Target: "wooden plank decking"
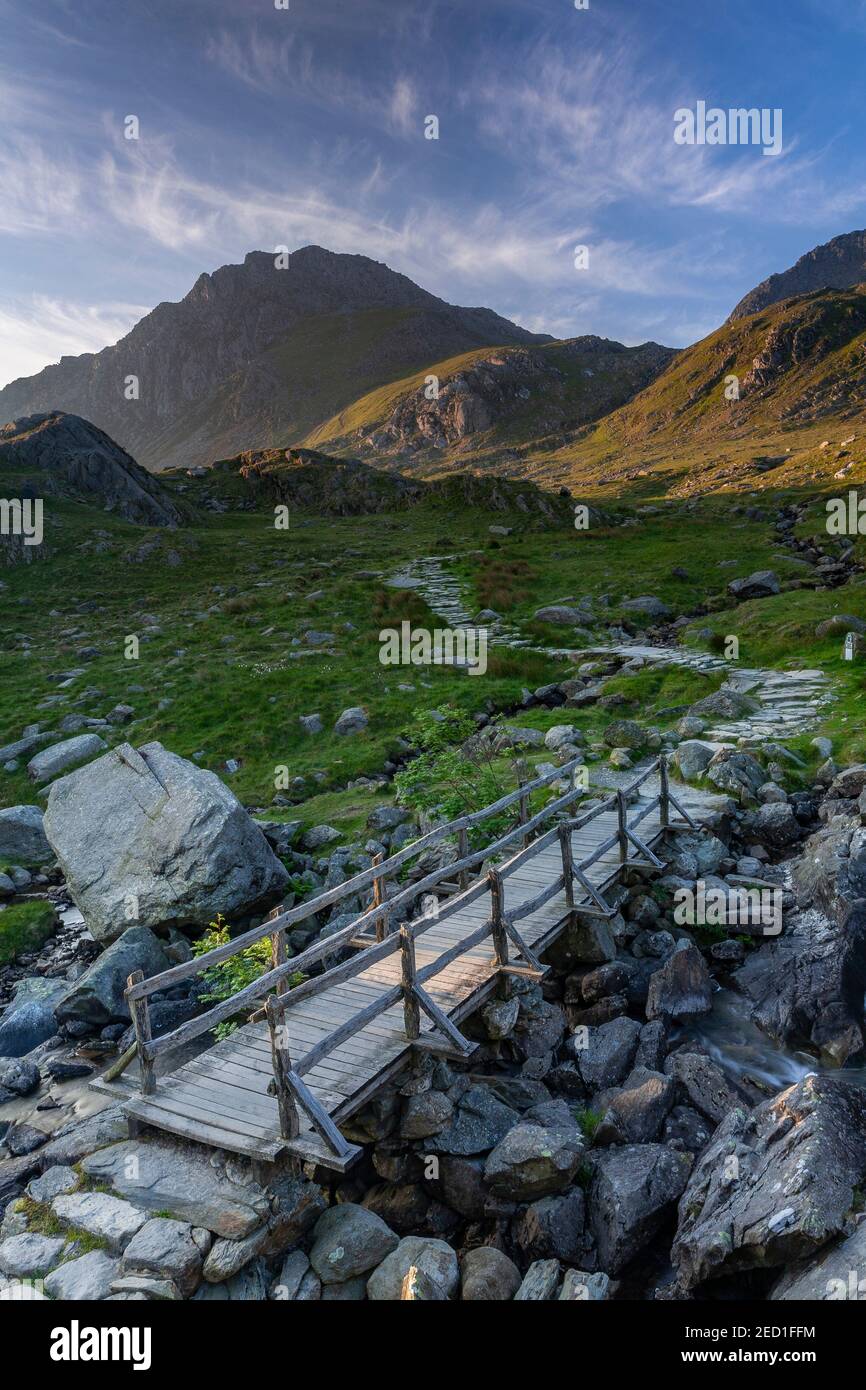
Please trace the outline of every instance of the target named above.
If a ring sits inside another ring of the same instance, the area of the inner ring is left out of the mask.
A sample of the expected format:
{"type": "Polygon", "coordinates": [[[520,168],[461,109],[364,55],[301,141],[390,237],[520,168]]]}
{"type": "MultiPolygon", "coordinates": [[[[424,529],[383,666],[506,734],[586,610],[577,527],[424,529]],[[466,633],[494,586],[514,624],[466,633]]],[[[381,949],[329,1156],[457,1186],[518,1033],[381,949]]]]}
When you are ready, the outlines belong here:
{"type": "MultiPolygon", "coordinates": [[[[145,1124],[207,1144],[269,1161],[287,1153],[340,1168],[352,1160],[339,1161],[299,1109],[300,1131],[295,1139],[283,1138],[273,1084],[273,1059],[268,1023],[253,1022],[167,1075],[158,1076],[151,1094],[130,1094],[129,1083],[96,1083],[100,1089],[125,1097],[127,1114],[145,1124]]],[[[343,1041],[304,1075],[303,1082],[337,1126],[358,1110],[408,1059],[412,1046],[406,1035],[403,1004],[399,1002],[343,1041]]],[[[354,1015],[400,983],[401,957],[397,952],[285,1011],[284,1021],[291,1058],[301,1058],[354,1015]]],[[[426,981],[426,992],[455,1023],[478,1008],[498,980],[490,936],[426,981]]],[[[430,926],[416,938],[415,949],[418,972],[491,919],[491,901],[487,893],[430,926]]],[[[555,842],[517,865],[504,879],[506,916],[519,912],[520,904],[534,899],[563,872],[560,845],[555,842]]],[[[563,890],[518,922],[520,935],[534,954],[544,950],[566,925],[570,910],[563,890]]],[[[575,862],[585,860],[617,831],[617,812],[610,809],[571,834],[575,862]]],[[[618,846],[612,846],[585,873],[598,890],[614,882],[621,867],[618,846]]],[[[646,844],[655,844],[662,834],[657,805],[641,821],[638,832],[646,844]]],[[[658,782],[646,784],[629,809],[629,822],[658,795],[658,782]]],[[[435,1047],[439,1034],[431,1021],[421,1014],[422,1044],[435,1047]]],[[[575,882],[575,905],[589,902],[584,890],[575,882]]]]}

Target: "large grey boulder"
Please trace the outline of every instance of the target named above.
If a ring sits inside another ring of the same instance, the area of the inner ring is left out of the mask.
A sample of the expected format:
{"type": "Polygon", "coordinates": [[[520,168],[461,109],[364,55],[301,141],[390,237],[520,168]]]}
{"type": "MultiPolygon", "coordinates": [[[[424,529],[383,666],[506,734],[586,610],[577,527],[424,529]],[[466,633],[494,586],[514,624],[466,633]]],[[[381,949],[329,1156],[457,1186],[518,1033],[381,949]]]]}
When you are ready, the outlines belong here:
{"type": "Polygon", "coordinates": [[[28,773],[31,779],[41,783],[55,778],[68,769],[88,758],[92,758],[107,747],[105,741],[97,734],[89,733],[80,735],[53,745],[42,750],[31,759],[27,766],[28,773]]]}
{"type": "Polygon", "coordinates": [[[689,1105],[716,1125],[735,1107],[742,1104],[742,1098],[730,1083],[722,1071],[711,1058],[699,1052],[678,1051],[669,1055],[664,1062],[664,1072],[675,1081],[689,1105]]]}
{"type": "Polygon", "coordinates": [[[561,1277],[561,1271],[559,1259],[536,1260],[529,1267],[521,1285],[514,1297],[514,1301],[552,1301],[556,1296],[561,1277]]]}
{"type": "Polygon", "coordinates": [[[212,773],[152,742],[137,750],[127,743],[51,786],[44,830],[63,870],[71,894],[97,940],[112,940],[130,926],[207,925],[218,912],[228,917],[283,887],[289,876],[234,794],[212,773]]]}
{"type": "Polygon", "coordinates": [[[39,1084],[39,1070],[33,1062],[24,1058],[2,1058],[0,1062],[0,1088],[15,1095],[26,1096],[35,1091],[39,1084]]]}
{"type": "Polygon", "coordinates": [[[402,1293],[403,1283],[410,1269],[416,1268],[433,1283],[441,1300],[448,1300],[456,1291],[459,1280],[457,1256],[452,1248],[444,1241],[435,1238],[411,1236],[403,1239],[372,1273],[367,1282],[367,1298],[373,1301],[400,1301],[402,1293]]]}
{"type": "Polygon", "coordinates": [[[828,1066],[841,1066],[864,1051],[863,1000],[866,989],[866,903],[852,904],[847,918],[841,923],[814,909],[788,913],[784,934],[767,942],[750,955],[734,977],[738,989],[749,1002],[752,1020],[772,1037],[789,1046],[806,1046],[816,1052],[828,1066]]]}
{"type": "Polygon", "coordinates": [[[114,1105],[93,1115],[73,1119],[56,1130],[53,1137],[40,1151],[43,1169],[53,1165],[71,1165],[104,1146],[115,1144],[128,1136],[128,1121],[121,1105],[114,1105]]]}
{"type": "Polygon", "coordinates": [[[29,865],[35,865],[50,861],[53,857],[43,826],[43,813],[38,806],[18,805],[0,810],[0,861],[29,865]]]}
{"type": "Polygon", "coordinates": [[[399,1246],[399,1238],[375,1213],[353,1203],[345,1203],[330,1208],[320,1217],[313,1231],[313,1243],[310,1253],[310,1263],[323,1284],[345,1283],[371,1271],[399,1246]]]}
{"type": "Polygon", "coordinates": [[[689,707],[688,715],[692,717],[704,717],[728,719],[738,719],[749,713],[753,706],[753,702],[739,690],[723,686],[716,691],[702,698],[689,707]]]}
{"type": "Polygon", "coordinates": [[[525,1259],[535,1261],[550,1259],[569,1265],[578,1265],[588,1252],[588,1242],[585,1232],[585,1198],[581,1188],[576,1186],[565,1193],[545,1197],[530,1204],[515,1218],[512,1229],[513,1238],[525,1259]]]}
{"type": "Polygon", "coordinates": [[[716,873],[729,851],[722,840],[712,834],[683,832],[677,834],[666,856],[668,873],[687,879],[697,879],[706,875],[716,873]]]}
{"type": "Polygon", "coordinates": [[[800,838],[801,828],[792,808],[787,802],[776,801],[765,804],[745,817],[745,830],[751,839],[771,849],[783,849],[793,844],[800,838]]]}
{"type": "Polygon", "coordinates": [[[806,1045],[818,1051],[830,1065],[842,1065],[864,1048],[863,999],[866,983],[866,833],[857,816],[840,815],[833,818],[808,840],[793,865],[791,879],[799,910],[787,914],[784,935],[760,947],[737,973],[737,984],[751,1002],[753,1019],[771,1035],[791,1045],[806,1045]]]}
{"type": "Polygon", "coordinates": [[[599,1267],[610,1276],[620,1273],[654,1236],[672,1213],[689,1177],[691,1157],[671,1150],[663,1144],[621,1145],[592,1154],[593,1172],[588,1201],[589,1223],[596,1240],[599,1267]]]}
{"type": "Polygon", "coordinates": [[[621,606],[624,611],[646,616],[654,620],[661,620],[671,616],[671,609],[661,600],[657,596],[646,595],[623,601],[621,606]]]}
{"type": "Polygon", "coordinates": [[[766,774],[754,757],[750,754],[722,747],[714,756],[706,770],[707,779],[716,787],[734,798],[744,805],[753,803],[757,800],[759,789],[766,783],[766,774]]]}
{"type": "Polygon", "coordinates": [[[591,619],[590,607],[584,603],[581,607],[576,607],[566,604],[552,604],[536,610],[534,617],[536,621],[565,625],[582,625],[591,619]]]}
{"type": "Polygon", "coordinates": [[[611,748],[636,750],[642,748],[647,740],[647,734],[640,724],[633,720],[627,719],[617,719],[608,724],[604,730],[603,735],[604,742],[611,748]]]}
{"type": "Polygon", "coordinates": [[[61,1237],[53,1237],[27,1232],[8,1238],[0,1243],[0,1273],[13,1278],[32,1278],[43,1274],[57,1263],[65,1246],[65,1239],[61,1237]]]}
{"type": "Polygon", "coordinates": [[[452,1120],[433,1140],[431,1146],[437,1153],[453,1155],[469,1155],[485,1153],[494,1148],[519,1118],[515,1111],[497,1099],[490,1086],[479,1084],[470,1087],[459,1099],[452,1120]]]}
{"type": "Polygon", "coordinates": [[[592,1092],[618,1085],[632,1068],[641,1035],[641,1025],[635,1020],[625,1017],[620,1017],[588,1030],[586,1047],[577,1047],[575,1037],[568,1042],[569,1049],[577,1064],[581,1076],[588,1089],[592,1092]]]}
{"type": "Polygon", "coordinates": [[[511,1129],[488,1157],[484,1171],[485,1181],[496,1194],[513,1201],[531,1201],[564,1190],[572,1180],[578,1168],[585,1146],[581,1132],[576,1127],[562,1128],[545,1127],[522,1122],[511,1129]]]}
{"type": "Polygon", "coordinates": [[[851,799],[859,797],[866,786],[866,764],[856,764],[848,767],[836,774],[828,789],[827,793],[828,799],[851,799]]]}
{"type": "Polygon", "coordinates": [[[199,1284],[202,1270],[202,1251],[189,1224],[168,1218],[158,1217],[142,1222],[137,1232],[126,1246],[122,1262],[123,1275],[141,1275],[171,1280],[184,1297],[190,1297],[199,1284]]]}
{"type": "Polygon", "coordinates": [[[740,601],[771,596],[780,593],[780,583],[778,575],[769,569],[755,572],[747,577],[733,580],[728,585],[729,592],[740,601]]]}
{"type": "Polygon", "coordinates": [[[688,739],[679,744],[675,754],[675,759],[681,775],[687,782],[699,776],[704,772],[715,754],[716,750],[713,746],[696,739],[688,739]]]}
{"type": "Polygon", "coordinates": [[[101,1027],[113,1021],[129,1019],[130,1013],[124,995],[129,975],[140,969],[146,978],[166,970],[171,963],[157,937],[145,926],[128,929],[103,952],[55,1005],[55,1016],[58,1022],[83,1021],[101,1027]]]}
{"type": "Polygon", "coordinates": [[[679,1227],[671,1255],[685,1286],[690,1288],[704,1281],[751,1268],[780,1267],[811,1255],[842,1231],[866,1171],[866,1094],[860,1087],[846,1082],[812,1076],[749,1111],[739,1107],[728,1114],[701,1155],[679,1206],[679,1227]]]}
{"type": "Polygon", "coordinates": [[[146,1214],[130,1203],[109,1193],[95,1192],[80,1192],[57,1196],[50,1202],[55,1215],[63,1226],[85,1231],[100,1241],[114,1254],[120,1253],[147,1221],[146,1214]]]}
{"type": "Polygon", "coordinates": [[[595,1136],[597,1146],[609,1144],[648,1143],[657,1139],[663,1123],[674,1102],[676,1088],[673,1079],[666,1075],[637,1066],[627,1079],[623,1088],[611,1098],[595,1136]]]}
{"type": "Polygon", "coordinates": [[[369,718],[366,710],[362,707],[350,707],[343,711],[335,723],[334,731],[337,735],[345,737],[364,732],[368,726],[369,718]]]}
{"type": "Polygon", "coordinates": [[[835,817],[808,839],[792,869],[792,884],[798,904],[804,907],[814,907],[841,925],[847,921],[855,904],[866,896],[866,826],[862,826],[857,816],[841,815],[835,817]]]}

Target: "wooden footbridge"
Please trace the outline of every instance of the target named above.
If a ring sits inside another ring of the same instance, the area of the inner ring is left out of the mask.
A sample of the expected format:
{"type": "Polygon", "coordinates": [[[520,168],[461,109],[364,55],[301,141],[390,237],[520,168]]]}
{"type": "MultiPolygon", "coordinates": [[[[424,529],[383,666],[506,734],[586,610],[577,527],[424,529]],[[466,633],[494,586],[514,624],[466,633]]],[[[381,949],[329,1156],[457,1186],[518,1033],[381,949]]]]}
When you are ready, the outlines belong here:
{"type": "Polygon", "coordinates": [[[480,811],[438,827],[372,867],[208,953],[149,978],[130,976],[127,994],[137,1039],[139,1090],[128,1080],[94,1082],[98,1088],[123,1097],[131,1119],[209,1145],[270,1161],[287,1154],[343,1171],[361,1151],[341,1134],[340,1127],[421,1049],[464,1058],[477,1047],[463,1036],[458,1024],[511,976],[540,978],[546,970],[539,957],[567,925],[572,913],[613,915],[603,895],[625,866],[662,866],[653,848],[665,830],[696,825],[670,790],[666,760],[660,758],[620,789],[581,813],[575,804],[586,792],[573,781],[579,759],[544,775],[480,811]],[[148,999],[269,937],[273,968],[238,993],[159,1038],[151,1038],[148,999]],[[371,905],[349,925],[288,959],[285,933],[318,912],[359,894],[371,894],[371,905]],[[165,1057],[223,1022],[252,1014],[251,1021],[174,1071],[165,1070],[165,1057]],[[400,870],[438,842],[456,840],[457,859],[406,887],[399,887],[400,870]],[[482,848],[470,849],[470,836],[483,834],[484,822],[510,811],[519,819],[513,829],[482,848]],[[530,815],[530,795],[565,777],[572,788],[530,815]],[[409,919],[419,899],[428,904],[422,916],[409,919]]]}

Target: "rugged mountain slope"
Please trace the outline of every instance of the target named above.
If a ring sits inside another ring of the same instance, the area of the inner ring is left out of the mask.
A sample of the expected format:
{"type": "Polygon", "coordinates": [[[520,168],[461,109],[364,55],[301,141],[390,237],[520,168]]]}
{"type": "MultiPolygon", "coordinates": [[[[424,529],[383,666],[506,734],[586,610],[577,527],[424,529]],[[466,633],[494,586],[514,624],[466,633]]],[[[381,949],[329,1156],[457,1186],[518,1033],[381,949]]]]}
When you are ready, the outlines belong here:
{"type": "Polygon", "coordinates": [[[17,419],[0,428],[0,488],[5,496],[39,498],[55,496],[85,501],[140,525],[176,527],[184,516],[159,482],[104,433],[88,421],[71,414],[52,412],[17,419]]]}
{"type": "Polygon", "coordinates": [[[783,272],[772,275],[752,290],[737,304],[730,317],[734,320],[746,317],[786,298],[826,288],[846,289],[866,281],[866,231],[855,231],[841,235],[803,255],[794,265],[783,272]]]}
{"type": "Polygon", "coordinates": [[[677,354],[652,342],[633,348],[592,335],[538,346],[480,350],[431,365],[421,372],[368,394],[312,432],[306,443],[402,467],[415,466],[427,473],[468,465],[496,465],[519,458],[529,449],[549,449],[564,444],[574,430],[623,404],[654,379],[677,354]]]}
{"type": "Polygon", "coordinates": [[[482,308],[468,309],[449,305],[383,265],[361,256],[338,255],[311,245],[291,255],[285,268],[278,269],[273,254],[250,252],[242,265],[226,265],[211,275],[203,274],[181,302],[160,304],[115,345],[95,354],[67,357],[30,378],[19,379],[0,391],[0,420],[56,409],[82,414],[108,432],[150,469],[209,462],[241,449],[299,442],[312,428],[371,389],[448,356],[479,347],[547,341],[482,308]],[[138,377],[139,399],[128,400],[127,380],[138,377]]]}
{"type": "Polygon", "coordinates": [[[817,292],[789,299],[748,317],[730,321],[713,334],[679,354],[663,374],[625,406],[582,432],[576,442],[537,462],[532,474],[549,482],[591,482],[615,485],[656,470],[669,471],[673,485],[680,487],[684,472],[695,486],[709,488],[751,479],[772,469],[774,482],[796,483],[839,468],[837,457],[846,457],[845,472],[859,460],[860,445],[849,455],[845,453],[866,422],[866,285],[846,290],[817,292]],[[844,450],[827,450],[821,467],[813,457],[826,438],[844,450]]]}

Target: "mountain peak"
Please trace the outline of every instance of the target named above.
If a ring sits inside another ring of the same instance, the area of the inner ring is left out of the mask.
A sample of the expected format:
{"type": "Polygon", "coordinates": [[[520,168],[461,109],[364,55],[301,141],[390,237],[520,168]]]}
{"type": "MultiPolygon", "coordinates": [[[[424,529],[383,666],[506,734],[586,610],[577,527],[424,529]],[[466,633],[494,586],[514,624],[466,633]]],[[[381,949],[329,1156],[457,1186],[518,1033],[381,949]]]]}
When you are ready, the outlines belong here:
{"type": "Polygon", "coordinates": [[[152,469],[206,463],[247,449],[301,442],[310,430],[363,394],[441,359],[475,348],[548,342],[485,308],[464,308],[449,304],[381,262],[310,245],[291,253],[285,266],[274,252],[251,250],[240,264],[229,264],[199,276],[183,300],[158,304],[117,345],[57,363],[0,391],[0,420],[61,408],[91,420],[152,469]],[[131,400],[127,382],[136,378],[138,395],[131,400]]]}
{"type": "Polygon", "coordinates": [[[732,321],[748,316],[786,298],[823,289],[849,289],[866,281],[866,230],[856,230],[838,236],[804,254],[788,269],[770,276],[741,299],[729,316],[732,321]]]}

